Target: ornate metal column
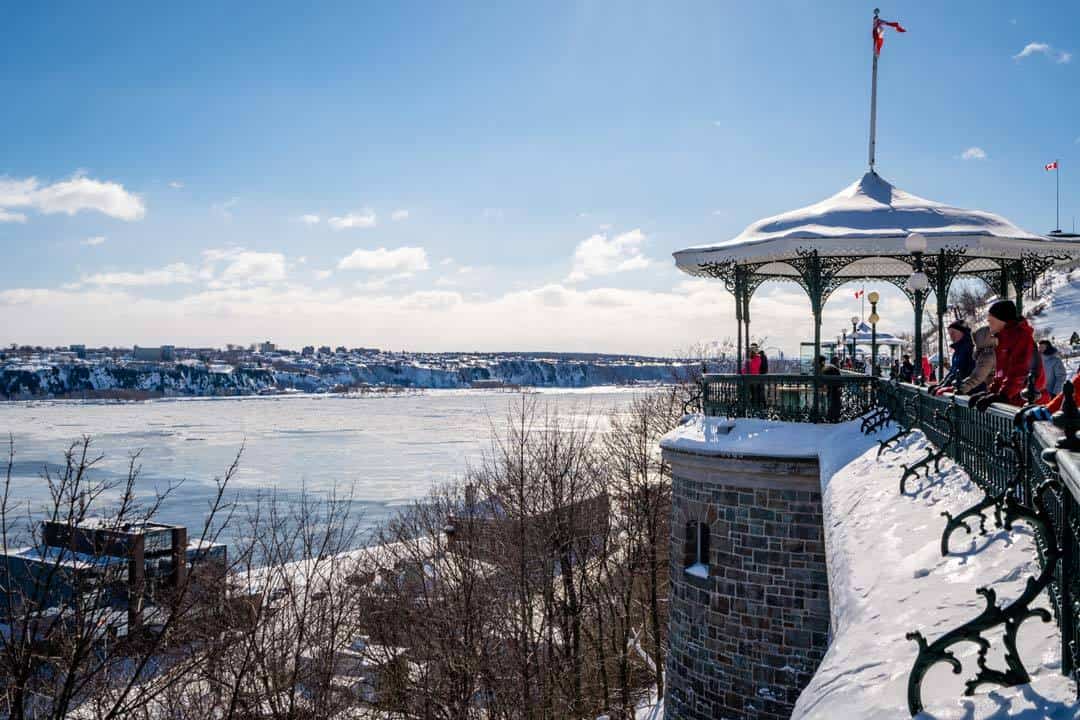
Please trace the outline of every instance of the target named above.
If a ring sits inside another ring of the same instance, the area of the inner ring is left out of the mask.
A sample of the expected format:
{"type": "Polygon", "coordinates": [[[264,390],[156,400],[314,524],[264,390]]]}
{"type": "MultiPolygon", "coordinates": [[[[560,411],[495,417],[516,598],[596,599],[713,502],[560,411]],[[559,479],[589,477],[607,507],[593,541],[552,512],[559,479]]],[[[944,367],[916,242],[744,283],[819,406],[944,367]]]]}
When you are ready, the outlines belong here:
{"type": "Polygon", "coordinates": [[[748,269],[743,268],[744,279],[743,280],[743,306],[742,313],[745,326],[745,337],[744,341],[745,347],[745,358],[749,360],[750,347],[751,343],[750,328],[750,300],[754,289],[752,285],[748,269]]]}
{"type": "Polygon", "coordinates": [[[943,370],[944,358],[944,340],[945,330],[943,326],[944,318],[948,309],[948,298],[951,284],[958,274],[964,262],[965,249],[941,249],[936,255],[932,255],[925,258],[925,268],[936,297],[936,312],[938,331],[938,368],[936,380],[940,381],[944,376],[943,370]]]}
{"type": "MultiPolygon", "coordinates": [[[[1023,298],[1024,292],[1027,286],[1028,274],[1027,269],[1023,260],[1017,260],[1009,263],[1008,277],[1012,284],[1015,291],[1015,302],[1018,315],[1023,316],[1023,298]]],[[[1029,273],[1034,276],[1034,272],[1029,273]]]]}
{"type": "Polygon", "coordinates": [[[733,287],[731,289],[734,295],[737,326],[736,359],[736,374],[742,374],[743,370],[743,361],[742,357],[743,351],[743,304],[742,300],[743,294],[743,289],[742,274],[736,265],[733,275],[733,287]]]}
{"type": "Polygon", "coordinates": [[[799,272],[799,282],[809,296],[814,324],[814,354],[813,359],[814,377],[813,410],[815,422],[820,418],[820,380],[821,368],[818,359],[821,354],[821,331],[823,306],[829,295],[839,285],[836,276],[840,269],[851,262],[851,258],[835,257],[821,257],[817,251],[801,248],[796,251],[799,259],[790,261],[791,266],[799,272]]]}

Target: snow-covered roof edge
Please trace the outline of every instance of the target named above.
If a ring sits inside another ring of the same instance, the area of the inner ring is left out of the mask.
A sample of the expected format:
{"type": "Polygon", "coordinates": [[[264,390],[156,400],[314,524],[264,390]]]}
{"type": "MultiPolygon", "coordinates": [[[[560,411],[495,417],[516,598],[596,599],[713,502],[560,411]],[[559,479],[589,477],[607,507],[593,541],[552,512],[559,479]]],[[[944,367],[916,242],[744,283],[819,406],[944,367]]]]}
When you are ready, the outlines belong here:
{"type": "Polygon", "coordinates": [[[971,256],[1018,257],[1025,253],[1080,255],[1080,243],[1065,239],[1052,239],[1024,230],[999,215],[979,210],[965,210],[922,198],[898,189],[875,173],[869,171],[863,177],[829,198],[818,203],[757,221],[731,240],[683,249],[673,253],[678,267],[689,272],[696,271],[701,264],[726,260],[750,262],[791,259],[802,249],[816,249],[822,255],[906,255],[904,241],[911,232],[919,232],[928,239],[928,252],[949,248],[967,248],[971,256]]]}

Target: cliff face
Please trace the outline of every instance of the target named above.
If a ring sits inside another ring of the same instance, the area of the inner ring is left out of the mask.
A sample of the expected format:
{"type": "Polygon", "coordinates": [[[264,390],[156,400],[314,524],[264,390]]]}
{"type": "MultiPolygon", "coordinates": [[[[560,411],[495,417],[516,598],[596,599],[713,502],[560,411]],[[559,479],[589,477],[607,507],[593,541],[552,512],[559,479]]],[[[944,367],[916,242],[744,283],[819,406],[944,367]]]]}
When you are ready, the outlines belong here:
{"type": "Polygon", "coordinates": [[[44,365],[0,368],[0,399],[27,399],[48,397],[116,396],[127,397],[244,395],[284,390],[324,392],[336,387],[365,385],[449,389],[470,387],[474,382],[495,380],[522,386],[573,388],[606,385],[671,382],[685,370],[685,366],[659,363],[614,363],[526,359],[522,358],[453,367],[430,367],[406,363],[382,364],[328,365],[314,371],[236,368],[229,372],[212,372],[205,367],[181,365],[141,367],[98,365],[44,365]]]}

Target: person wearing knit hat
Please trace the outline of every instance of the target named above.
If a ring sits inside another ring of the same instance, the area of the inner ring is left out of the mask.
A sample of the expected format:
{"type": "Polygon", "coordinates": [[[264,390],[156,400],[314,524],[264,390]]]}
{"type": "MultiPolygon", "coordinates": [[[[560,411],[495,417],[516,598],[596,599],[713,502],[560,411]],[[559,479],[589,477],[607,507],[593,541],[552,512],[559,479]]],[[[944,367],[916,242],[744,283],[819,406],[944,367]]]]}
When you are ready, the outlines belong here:
{"type": "Polygon", "coordinates": [[[1036,403],[1045,404],[1050,400],[1046,391],[1045,374],[1039,353],[1034,340],[1034,330],[1027,320],[1019,315],[1015,304],[1009,300],[997,300],[988,309],[987,324],[998,342],[995,353],[996,367],[994,378],[988,386],[987,397],[979,401],[979,407],[986,407],[992,402],[1004,402],[1019,406],[1026,404],[1022,394],[1027,385],[1029,373],[1035,377],[1036,403]]]}
{"type": "MultiPolygon", "coordinates": [[[[988,313],[991,317],[1004,323],[1017,322],[1020,318],[1015,303],[1007,299],[998,300],[991,304],[988,313]]],[[[993,331],[993,323],[990,323],[993,331]]],[[[998,331],[994,331],[995,336],[998,331]]]]}
{"type": "Polygon", "coordinates": [[[952,355],[949,365],[949,370],[941,380],[929,389],[939,395],[950,389],[969,376],[975,368],[974,347],[971,330],[964,320],[958,319],[948,325],[947,329],[952,355]]]}

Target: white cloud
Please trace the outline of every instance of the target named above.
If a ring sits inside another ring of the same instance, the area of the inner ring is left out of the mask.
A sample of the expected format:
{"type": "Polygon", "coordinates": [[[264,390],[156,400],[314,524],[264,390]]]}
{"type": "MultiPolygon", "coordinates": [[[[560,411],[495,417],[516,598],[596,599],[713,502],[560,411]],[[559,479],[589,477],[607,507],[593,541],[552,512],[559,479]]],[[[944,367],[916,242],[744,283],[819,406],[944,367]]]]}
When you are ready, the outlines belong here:
{"type": "Polygon", "coordinates": [[[94,237],[89,237],[81,241],[80,244],[86,246],[99,246],[105,243],[106,239],[104,236],[92,236],[94,237]]]}
{"type": "Polygon", "coordinates": [[[1019,53],[1013,56],[1014,61],[1040,54],[1060,64],[1070,63],[1072,56],[1071,52],[1056,49],[1048,43],[1040,42],[1030,42],[1019,53]]]}
{"type": "MultiPolygon", "coordinates": [[[[414,292],[361,294],[338,286],[309,287],[293,283],[217,288],[189,285],[187,295],[160,299],[131,287],[87,285],[79,290],[20,288],[0,292],[0,344],[13,341],[35,344],[68,344],[74,337],[93,345],[172,343],[199,346],[235,342],[238,326],[249,337],[271,337],[285,346],[299,348],[316,336],[340,338],[335,343],[361,345],[375,337],[381,346],[419,350],[519,350],[553,348],[566,351],[619,352],[663,355],[684,352],[699,344],[736,338],[733,301],[720,282],[689,278],[664,292],[605,287],[586,290],[564,284],[551,284],[486,296],[429,288],[414,292]]],[[[809,301],[796,285],[767,283],[753,296],[751,336],[790,354],[798,353],[798,341],[813,336],[809,301]]],[[[859,303],[847,292],[837,293],[825,308],[825,329],[849,327],[848,319],[859,312],[859,303]]],[[[878,287],[884,308],[910,307],[900,291],[884,284],[878,287]]],[[[894,318],[888,314],[878,330],[910,329],[910,309],[894,318]]]]}
{"type": "Polygon", "coordinates": [[[159,269],[147,270],[139,272],[109,272],[83,276],[81,280],[83,284],[101,286],[141,287],[148,286],[161,286],[177,284],[188,284],[196,281],[198,274],[195,269],[184,263],[174,263],[159,269]]]}
{"type": "MultiPolygon", "coordinates": [[[[211,249],[203,252],[204,259],[215,269],[219,263],[224,265],[220,273],[212,272],[210,286],[219,288],[268,284],[283,281],[286,277],[286,259],[282,253],[249,251],[241,248],[233,249],[211,249]]],[[[211,274],[204,271],[204,277],[211,274]]]]}
{"type": "Polygon", "coordinates": [[[419,247],[404,247],[391,250],[382,247],[375,250],[357,249],[338,263],[337,268],[341,270],[360,270],[372,272],[415,272],[427,270],[429,266],[426,251],[419,247]]]}
{"type": "Polygon", "coordinates": [[[315,271],[315,277],[320,280],[324,280],[328,278],[332,275],[333,271],[329,269],[324,270],[319,270],[315,271]]]}
{"type": "Polygon", "coordinates": [[[377,219],[373,210],[366,209],[356,212],[351,212],[341,216],[330,217],[327,222],[333,229],[338,230],[353,228],[368,228],[375,227],[377,223],[377,219]]]}
{"type": "MultiPolygon", "coordinates": [[[[127,221],[141,220],[145,215],[146,209],[140,196],[129,192],[119,183],[92,179],[81,173],[77,173],[68,179],[43,186],[36,178],[15,179],[6,177],[0,178],[0,211],[14,207],[30,207],[44,214],[62,213],[71,215],[84,210],[96,211],[114,218],[127,221]]],[[[25,214],[4,212],[9,221],[26,222],[25,214]]]]}
{"type": "Polygon", "coordinates": [[[396,221],[401,221],[406,220],[409,216],[409,211],[405,209],[399,209],[392,212],[391,216],[391,220],[396,221]]]}
{"type": "Polygon", "coordinates": [[[181,189],[184,187],[184,183],[180,181],[173,180],[168,183],[169,187],[175,189],[181,189]]]}
{"type": "Polygon", "coordinates": [[[25,214],[21,213],[9,212],[0,207],[0,223],[9,222],[25,223],[28,218],[25,214]]]}
{"type": "Polygon", "coordinates": [[[32,205],[32,194],[38,186],[37,178],[17,179],[6,177],[0,177],[0,207],[20,207],[32,205]]]}
{"type": "Polygon", "coordinates": [[[595,234],[580,243],[575,249],[572,270],[567,278],[567,282],[579,282],[590,277],[606,275],[648,267],[652,262],[642,254],[641,247],[647,238],[640,229],[635,229],[609,239],[606,234],[595,234]]]}
{"type": "Polygon", "coordinates": [[[988,158],[986,153],[981,147],[973,146],[965,150],[960,157],[964,160],[979,160],[988,158]]]}
{"type": "Polygon", "coordinates": [[[371,292],[382,291],[392,285],[413,277],[414,273],[410,272],[402,272],[386,276],[357,282],[354,286],[356,289],[367,292],[371,292]]]}
{"type": "Polygon", "coordinates": [[[300,217],[300,221],[305,224],[310,225],[315,225],[320,223],[321,219],[319,215],[315,214],[305,214],[300,217]]]}
{"type": "Polygon", "coordinates": [[[434,311],[451,309],[461,304],[463,299],[460,293],[451,291],[432,290],[428,291],[420,291],[409,294],[400,299],[400,307],[411,310],[434,311]]]}

